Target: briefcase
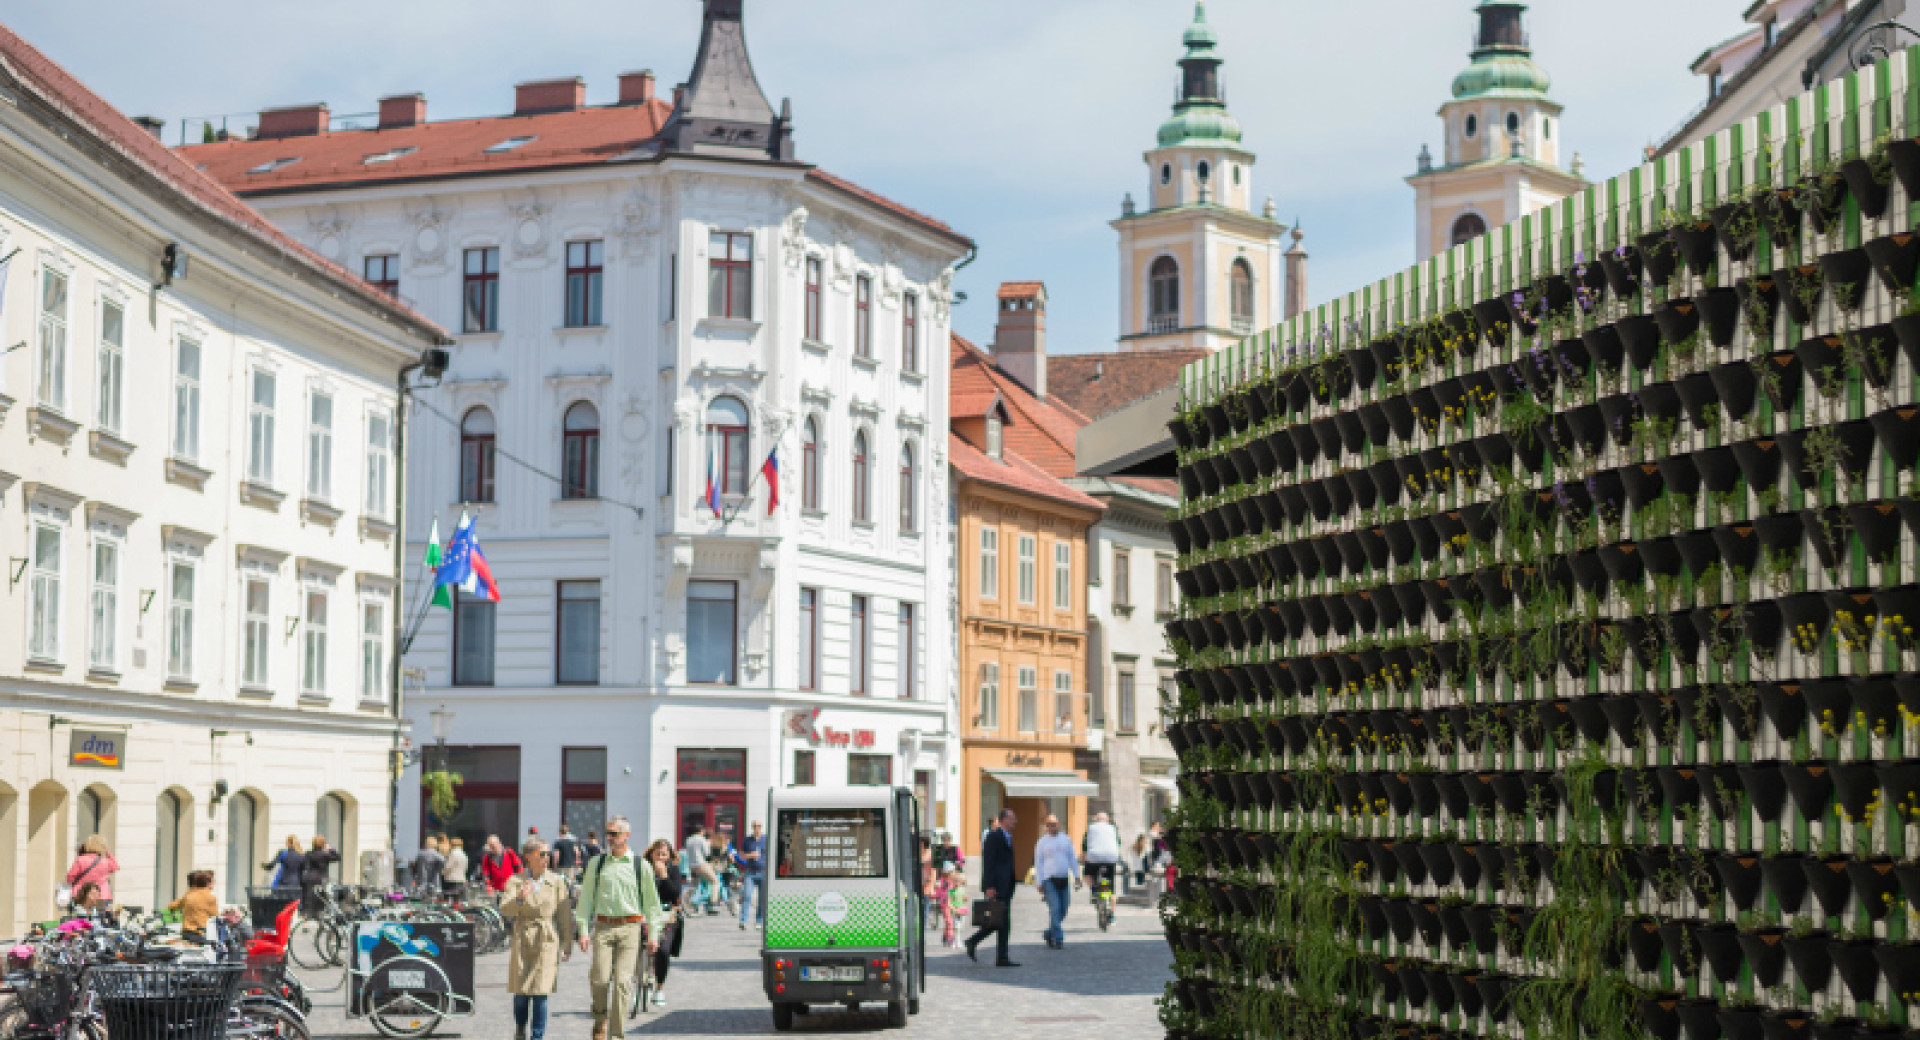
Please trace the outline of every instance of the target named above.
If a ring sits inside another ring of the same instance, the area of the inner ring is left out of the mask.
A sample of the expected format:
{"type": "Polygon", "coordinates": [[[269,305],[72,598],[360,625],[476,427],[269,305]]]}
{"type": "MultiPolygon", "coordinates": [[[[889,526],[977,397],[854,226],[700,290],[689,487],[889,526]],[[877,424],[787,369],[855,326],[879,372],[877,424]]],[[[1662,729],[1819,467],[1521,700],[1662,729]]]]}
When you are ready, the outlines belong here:
{"type": "Polygon", "coordinates": [[[1007,925],[1006,904],[1000,900],[983,898],[975,901],[972,906],[972,924],[976,929],[987,930],[997,930],[1007,925]]]}

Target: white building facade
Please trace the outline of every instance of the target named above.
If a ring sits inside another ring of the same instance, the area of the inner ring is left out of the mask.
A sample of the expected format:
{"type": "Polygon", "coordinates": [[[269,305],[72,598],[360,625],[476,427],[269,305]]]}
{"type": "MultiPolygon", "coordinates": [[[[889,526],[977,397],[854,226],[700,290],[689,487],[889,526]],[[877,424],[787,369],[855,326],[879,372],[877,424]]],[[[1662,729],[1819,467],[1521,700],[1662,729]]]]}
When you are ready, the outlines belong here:
{"type": "Polygon", "coordinates": [[[410,439],[408,552],[417,561],[436,513],[443,538],[469,512],[503,598],[427,612],[403,664],[419,683],[406,704],[418,735],[436,708],[454,713],[446,750],[427,749],[425,765],[460,773],[461,811],[447,821],[429,816],[413,766],[399,800],[403,849],[431,831],[509,839],[565,821],[579,834],[620,812],[644,835],[680,839],[695,825],[742,830],[777,784],[889,783],[920,788],[933,828],[959,766],[951,694],[951,582],[944,454],[951,271],[972,245],[951,229],[793,159],[790,118],[773,114],[747,66],[738,3],[709,2],[698,63],[676,106],[654,98],[651,72],[623,76],[618,104],[586,107],[579,79],[520,85],[514,116],[426,124],[418,97],[385,100],[380,130],[326,132],[324,115],[263,113],[263,128],[298,118],[300,133],[186,149],[292,234],[345,263],[393,278],[399,295],[456,332],[451,364],[439,388],[421,394],[410,439]],[[249,171],[289,158],[278,181],[249,171]],[[770,495],[768,456],[776,457],[778,503],[770,495]]]}
{"type": "Polygon", "coordinates": [[[239,901],[286,835],[324,835],[345,854],[349,877],[361,851],[386,848],[397,723],[392,687],[400,505],[397,424],[401,371],[446,337],[437,327],[290,241],[12,34],[0,31],[0,327],[0,557],[9,563],[0,622],[0,936],[55,915],[55,895],[80,842],[99,834],[121,864],[110,885],[117,903],[150,907],[175,898],[190,870],[212,869],[222,898],[239,901]]]}

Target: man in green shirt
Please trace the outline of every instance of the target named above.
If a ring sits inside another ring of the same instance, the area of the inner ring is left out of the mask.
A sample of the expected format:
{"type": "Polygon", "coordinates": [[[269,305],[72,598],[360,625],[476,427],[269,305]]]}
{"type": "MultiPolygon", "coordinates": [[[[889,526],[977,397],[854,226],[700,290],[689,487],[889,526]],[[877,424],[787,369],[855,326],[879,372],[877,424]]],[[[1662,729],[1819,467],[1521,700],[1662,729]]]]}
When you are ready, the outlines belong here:
{"type": "Polygon", "coordinates": [[[583,952],[591,951],[590,983],[592,996],[593,1040],[624,1037],[625,1012],[638,963],[643,923],[646,927],[645,947],[650,955],[657,949],[657,938],[665,920],[651,868],[630,851],[630,825],[624,817],[616,817],[607,824],[608,851],[588,862],[576,908],[578,942],[583,952]]]}

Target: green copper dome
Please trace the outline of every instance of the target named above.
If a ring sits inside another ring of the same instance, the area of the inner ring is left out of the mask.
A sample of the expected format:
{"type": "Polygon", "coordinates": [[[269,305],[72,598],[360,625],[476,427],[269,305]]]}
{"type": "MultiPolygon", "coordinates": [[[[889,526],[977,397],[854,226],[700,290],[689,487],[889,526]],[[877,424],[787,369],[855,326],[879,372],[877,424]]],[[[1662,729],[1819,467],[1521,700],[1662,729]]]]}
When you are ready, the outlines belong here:
{"type": "Polygon", "coordinates": [[[1506,96],[1526,94],[1545,98],[1552,82],[1546,71],[1525,55],[1513,53],[1489,53],[1475,59],[1472,64],[1454,79],[1451,92],[1457,100],[1496,94],[1506,96]]]}
{"type": "Polygon", "coordinates": [[[1194,20],[1182,36],[1187,54],[1179,62],[1183,70],[1181,93],[1173,114],[1158,130],[1159,147],[1238,145],[1243,134],[1240,125],[1227,111],[1218,78],[1220,60],[1214,52],[1218,41],[1206,20],[1203,0],[1196,3],[1194,20]]]}
{"type": "Polygon", "coordinates": [[[1195,105],[1178,112],[1161,125],[1158,132],[1159,147],[1225,145],[1237,146],[1242,138],[1242,127],[1222,106],[1203,106],[1195,105]]]}

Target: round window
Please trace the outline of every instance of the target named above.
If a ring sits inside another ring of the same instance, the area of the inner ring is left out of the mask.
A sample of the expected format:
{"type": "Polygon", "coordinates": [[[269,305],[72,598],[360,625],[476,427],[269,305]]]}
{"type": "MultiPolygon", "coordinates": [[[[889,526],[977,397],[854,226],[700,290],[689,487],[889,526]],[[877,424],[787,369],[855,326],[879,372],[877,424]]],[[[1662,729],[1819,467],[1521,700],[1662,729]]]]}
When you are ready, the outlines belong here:
{"type": "Polygon", "coordinates": [[[1471,139],[1477,136],[1478,126],[1477,116],[1471,113],[1465,116],[1464,125],[1464,134],[1466,138],[1471,139]]]}
{"type": "Polygon", "coordinates": [[[1170,163],[1164,163],[1160,169],[1160,184],[1165,185],[1170,184],[1172,176],[1172,172],[1170,163]]]}
{"type": "Polygon", "coordinates": [[[1209,182],[1210,178],[1210,164],[1203,160],[1197,165],[1197,176],[1200,183],[1205,184],[1209,182]]]}
{"type": "Polygon", "coordinates": [[[1508,112],[1506,119],[1506,128],[1508,134],[1515,134],[1519,133],[1521,124],[1518,112],[1508,112]]]}

